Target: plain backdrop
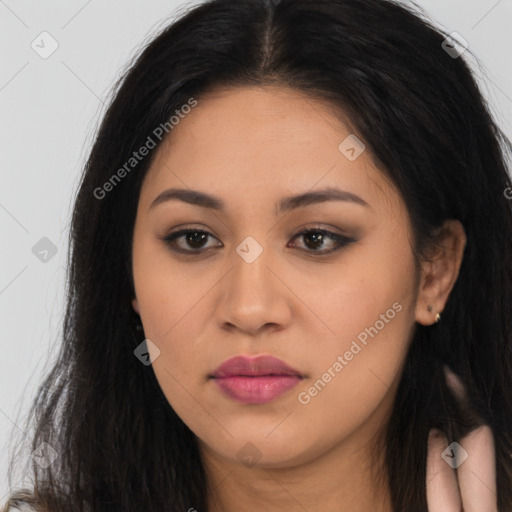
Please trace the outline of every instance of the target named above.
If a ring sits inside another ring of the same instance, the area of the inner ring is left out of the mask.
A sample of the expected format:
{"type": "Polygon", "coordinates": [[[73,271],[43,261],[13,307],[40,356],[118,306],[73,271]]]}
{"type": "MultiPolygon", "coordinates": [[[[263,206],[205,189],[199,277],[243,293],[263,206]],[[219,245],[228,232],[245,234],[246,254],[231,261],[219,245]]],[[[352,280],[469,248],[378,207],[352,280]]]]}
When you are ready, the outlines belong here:
{"type": "MultiPolygon", "coordinates": [[[[72,0],[0,0],[0,225],[2,241],[0,267],[0,505],[6,500],[8,455],[13,443],[10,435],[23,438],[22,422],[38,386],[57,352],[64,308],[65,272],[67,260],[67,240],[72,202],[81,172],[110,89],[128,61],[148,38],[188,6],[200,3],[174,0],[72,0]],[[50,56],[44,55],[58,45],[50,56]]],[[[512,139],[512,65],[509,58],[512,45],[512,1],[506,0],[417,0],[437,24],[448,31],[461,34],[481,63],[474,71],[500,125],[512,139]]]]}

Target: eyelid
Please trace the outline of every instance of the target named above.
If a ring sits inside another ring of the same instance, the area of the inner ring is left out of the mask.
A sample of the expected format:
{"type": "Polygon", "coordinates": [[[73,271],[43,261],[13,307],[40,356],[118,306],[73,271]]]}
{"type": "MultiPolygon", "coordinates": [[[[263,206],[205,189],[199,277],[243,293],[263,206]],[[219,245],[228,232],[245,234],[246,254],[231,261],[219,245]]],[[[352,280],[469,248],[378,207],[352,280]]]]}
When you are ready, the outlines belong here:
{"type": "Polygon", "coordinates": [[[319,250],[319,251],[304,249],[298,249],[307,254],[319,257],[326,256],[339,251],[351,243],[356,242],[356,239],[347,235],[337,233],[325,228],[312,226],[304,228],[294,235],[291,240],[293,240],[311,232],[324,234],[328,238],[337,244],[335,247],[329,250],[319,250]]]}
{"type": "MultiPolygon", "coordinates": [[[[291,237],[290,242],[309,233],[320,233],[324,235],[330,240],[335,242],[337,246],[329,250],[311,250],[299,248],[300,251],[309,255],[314,255],[319,257],[328,255],[338,251],[353,242],[357,242],[356,238],[332,231],[324,227],[315,225],[301,228],[291,237]]],[[[205,229],[186,225],[176,231],[172,231],[164,236],[158,237],[173,251],[177,253],[193,256],[199,256],[215,248],[213,247],[204,249],[190,250],[181,249],[172,244],[174,241],[190,233],[200,233],[205,235],[209,238],[219,239],[209,231],[205,229]]]]}
{"type": "Polygon", "coordinates": [[[176,231],[172,231],[169,233],[159,238],[173,251],[181,254],[194,255],[198,255],[202,254],[212,248],[193,250],[184,250],[177,247],[173,245],[174,240],[178,239],[187,234],[193,232],[206,234],[208,238],[212,237],[218,240],[218,238],[209,231],[205,229],[192,226],[185,225],[176,231]]]}

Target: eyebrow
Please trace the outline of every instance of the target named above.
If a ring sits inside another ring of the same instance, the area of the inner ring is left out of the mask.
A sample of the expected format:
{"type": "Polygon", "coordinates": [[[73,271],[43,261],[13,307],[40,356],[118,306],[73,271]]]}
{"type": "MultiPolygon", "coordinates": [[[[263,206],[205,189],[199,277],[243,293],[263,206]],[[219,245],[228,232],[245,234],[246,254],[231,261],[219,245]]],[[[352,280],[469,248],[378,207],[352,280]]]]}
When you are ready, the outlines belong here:
{"type": "MultiPolygon", "coordinates": [[[[364,199],[350,192],[332,187],[328,187],[323,189],[304,193],[283,198],[276,206],[276,215],[298,208],[330,201],[340,201],[349,202],[366,207],[370,206],[364,199]]],[[[168,201],[177,200],[190,204],[209,209],[221,211],[225,211],[225,203],[221,198],[196,190],[172,188],[164,191],[157,196],[148,209],[152,209],[158,205],[168,201]]]]}

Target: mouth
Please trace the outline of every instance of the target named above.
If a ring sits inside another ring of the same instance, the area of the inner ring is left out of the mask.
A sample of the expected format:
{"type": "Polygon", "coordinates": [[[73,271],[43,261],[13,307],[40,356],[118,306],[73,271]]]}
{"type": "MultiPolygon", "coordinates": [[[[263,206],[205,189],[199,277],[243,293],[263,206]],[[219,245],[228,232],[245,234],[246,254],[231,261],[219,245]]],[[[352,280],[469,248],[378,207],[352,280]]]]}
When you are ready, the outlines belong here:
{"type": "Polygon", "coordinates": [[[298,384],[304,377],[300,372],[278,359],[271,356],[260,356],[253,358],[242,356],[237,356],[223,362],[209,378],[213,379],[219,390],[227,397],[238,402],[248,404],[262,404],[270,402],[276,399],[298,384]]]}

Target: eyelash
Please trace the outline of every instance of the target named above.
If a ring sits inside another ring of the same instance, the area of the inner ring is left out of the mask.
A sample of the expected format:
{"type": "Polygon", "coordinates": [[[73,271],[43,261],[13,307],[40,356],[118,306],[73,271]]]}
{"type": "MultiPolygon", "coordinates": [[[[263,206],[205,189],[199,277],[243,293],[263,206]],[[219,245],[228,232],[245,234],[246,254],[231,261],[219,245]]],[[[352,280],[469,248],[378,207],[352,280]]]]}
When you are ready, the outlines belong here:
{"type": "MultiPolygon", "coordinates": [[[[298,249],[319,256],[325,256],[333,253],[356,241],[357,240],[320,228],[312,228],[308,228],[300,232],[293,236],[292,240],[311,233],[315,233],[320,234],[337,243],[337,247],[326,251],[321,251],[305,249],[298,249]]],[[[198,255],[209,249],[201,250],[184,250],[179,248],[174,245],[174,240],[191,233],[198,233],[207,235],[216,238],[210,233],[200,229],[190,229],[186,228],[161,238],[168,246],[172,251],[183,254],[192,255],[198,255]]]]}

